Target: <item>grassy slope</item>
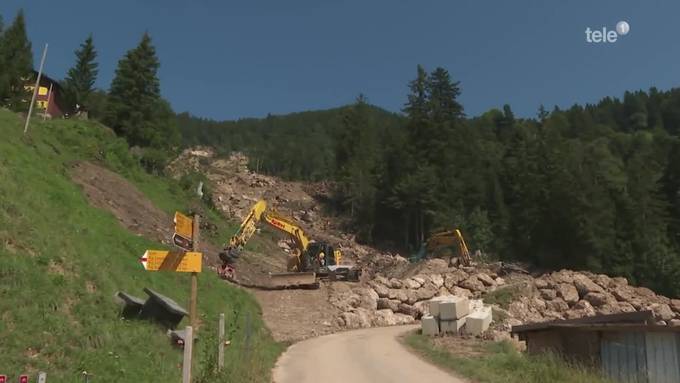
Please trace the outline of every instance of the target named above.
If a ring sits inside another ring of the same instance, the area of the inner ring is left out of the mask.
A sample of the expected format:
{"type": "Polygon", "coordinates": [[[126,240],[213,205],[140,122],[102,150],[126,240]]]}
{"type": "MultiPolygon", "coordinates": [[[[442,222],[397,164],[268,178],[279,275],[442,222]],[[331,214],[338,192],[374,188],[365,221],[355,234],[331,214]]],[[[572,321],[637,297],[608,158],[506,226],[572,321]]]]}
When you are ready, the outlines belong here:
{"type": "MultiPolygon", "coordinates": [[[[111,214],[91,207],[78,187],[70,181],[67,171],[70,162],[83,159],[98,160],[127,177],[164,210],[185,209],[189,199],[172,181],[144,174],[129,156],[126,145],[106,129],[96,124],[71,121],[36,122],[27,137],[21,137],[21,120],[14,114],[0,109],[0,268],[0,373],[15,376],[22,372],[48,371],[49,382],[73,381],[83,369],[95,375],[97,382],[132,381],[178,381],[180,376],[181,352],[172,348],[161,329],[150,323],[120,320],[113,296],[120,289],[143,297],[142,287],[151,287],[183,303],[188,300],[189,278],[185,274],[145,272],[136,260],[146,249],[160,246],[124,230],[111,214]]],[[[213,356],[212,347],[206,347],[214,335],[218,313],[226,313],[229,335],[232,341],[226,356],[229,381],[269,382],[269,370],[283,346],[273,342],[261,319],[259,307],[253,297],[243,291],[221,283],[213,273],[205,272],[199,276],[199,312],[204,323],[198,348],[199,375],[207,375],[213,356]]],[[[210,219],[225,228],[227,224],[211,212],[210,219]]]]}
{"type": "Polygon", "coordinates": [[[418,354],[435,364],[445,369],[451,370],[476,382],[485,383],[537,383],[550,382],[555,383],[610,382],[595,373],[581,367],[571,365],[553,355],[529,356],[516,352],[509,343],[490,343],[482,347],[486,348],[483,356],[460,356],[436,347],[430,338],[417,333],[411,333],[403,341],[418,354]]]}

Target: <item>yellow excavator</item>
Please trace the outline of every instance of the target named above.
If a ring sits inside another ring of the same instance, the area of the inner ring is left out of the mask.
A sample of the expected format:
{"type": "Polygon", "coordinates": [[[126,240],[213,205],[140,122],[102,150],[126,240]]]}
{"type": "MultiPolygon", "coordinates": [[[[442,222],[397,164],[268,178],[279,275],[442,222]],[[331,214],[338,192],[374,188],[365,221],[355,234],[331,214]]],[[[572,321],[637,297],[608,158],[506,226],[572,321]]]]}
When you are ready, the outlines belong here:
{"type": "Polygon", "coordinates": [[[470,266],[471,262],[471,257],[466,243],[460,230],[456,228],[455,230],[443,231],[438,233],[432,234],[422,246],[418,252],[409,259],[413,262],[416,262],[420,260],[434,255],[438,250],[456,245],[458,248],[460,263],[464,266],[470,266]]]}
{"type": "Polygon", "coordinates": [[[234,280],[235,276],[235,262],[245,246],[256,231],[259,223],[263,222],[269,226],[288,235],[294,245],[287,262],[287,273],[269,273],[272,287],[301,287],[318,286],[318,278],[341,279],[352,281],[359,280],[360,270],[353,266],[342,263],[342,255],[340,251],[327,243],[310,240],[300,226],[291,219],[280,214],[275,211],[267,211],[267,202],[261,199],[251,209],[241,224],[238,230],[231,238],[228,244],[220,255],[223,264],[217,271],[222,278],[234,280]]]}

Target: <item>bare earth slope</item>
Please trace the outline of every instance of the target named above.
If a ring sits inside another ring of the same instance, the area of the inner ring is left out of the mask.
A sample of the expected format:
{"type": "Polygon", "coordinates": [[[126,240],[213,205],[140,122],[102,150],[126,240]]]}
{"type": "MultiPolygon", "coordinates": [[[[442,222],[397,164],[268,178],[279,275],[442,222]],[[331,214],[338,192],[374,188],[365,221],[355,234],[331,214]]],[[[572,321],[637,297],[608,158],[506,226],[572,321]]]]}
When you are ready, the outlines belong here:
{"type": "Polygon", "coordinates": [[[279,359],[273,373],[274,383],[333,383],[347,382],[360,383],[389,382],[418,383],[422,382],[435,383],[460,383],[465,382],[422,360],[404,348],[398,341],[398,336],[418,326],[400,326],[352,331],[320,337],[298,343],[290,347],[279,359]]]}

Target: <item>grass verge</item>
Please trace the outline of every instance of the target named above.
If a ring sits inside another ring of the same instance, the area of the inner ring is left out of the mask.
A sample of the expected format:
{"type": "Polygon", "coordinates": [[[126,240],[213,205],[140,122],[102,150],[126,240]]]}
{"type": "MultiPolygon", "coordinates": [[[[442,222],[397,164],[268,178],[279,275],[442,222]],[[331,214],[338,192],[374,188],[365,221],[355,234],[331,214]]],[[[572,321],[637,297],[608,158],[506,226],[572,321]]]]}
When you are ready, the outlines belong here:
{"type": "Polygon", "coordinates": [[[439,367],[452,371],[459,375],[481,383],[580,383],[584,382],[601,383],[610,382],[596,373],[583,367],[570,364],[554,355],[530,356],[517,352],[509,342],[496,343],[492,342],[478,344],[474,350],[467,348],[467,352],[458,352],[436,344],[433,338],[413,332],[403,338],[403,342],[416,353],[439,367]]]}
{"type": "MultiPolygon", "coordinates": [[[[50,382],[81,381],[80,374],[84,370],[94,375],[93,380],[100,382],[137,381],[141,382],[180,381],[182,352],[171,346],[163,330],[151,323],[120,320],[118,307],[113,298],[116,291],[123,290],[138,296],[145,296],[141,289],[150,287],[171,297],[181,304],[188,301],[190,276],[178,273],[155,273],[143,271],[136,259],[148,248],[160,248],[159,244],[127,232],[110,213],[91,207],[82,192],[68,177],[68,168],[75,161],[89,160],[101,163],[129,179],[159,207],[169,212],[186,209],[197,201],[175,181],[146,174],[129,152],[125,142],[97,123],[64,120],[43,122],[35,120],[28,135],[22,135],[22,122],[17,115],[0,109],[0,224],[0,374],[7,374],[12,381],[21,373],[35,374],[46,370],[50,382]]],[[[271,368],[284,346],[273,341],[261,318],[261,311],[255,299],[246,292],[223,283],[213,273],[205,272],[199,276],[198,310],[202,324],[197,345],[195,381],[212,381],[269,382],[271,368]],[[227,331],[231,344],[226,351],[226,370],[221,378],[214,373],[216,322],[221,311],[227,316],[227,331]]],[[[234,227],[213,211],[206,210],[209,219],[217,224],[219,228],[210,240],[217,241],[234,227]]]]}

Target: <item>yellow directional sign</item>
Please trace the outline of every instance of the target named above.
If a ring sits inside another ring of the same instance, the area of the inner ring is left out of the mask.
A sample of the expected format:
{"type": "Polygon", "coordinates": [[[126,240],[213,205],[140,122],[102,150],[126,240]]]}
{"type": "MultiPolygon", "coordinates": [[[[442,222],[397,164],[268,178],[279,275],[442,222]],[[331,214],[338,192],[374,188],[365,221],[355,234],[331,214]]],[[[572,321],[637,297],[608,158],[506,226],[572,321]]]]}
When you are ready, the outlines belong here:
{"type": "Polygon", "coordinates": [[[196,252],[174,252],[162,250],[147,250],[140,260],[146,271],[164,271],[187,272],[201,272],[202,264],[202,253],[196,252]]]}
{"type": "Polygon", "coordinates": [[[193,233],[193,220],[180,212],[176,212],[174,217],[175,229],[175,233],[187,239],[187,240],[191,240],[193,233]]]}

